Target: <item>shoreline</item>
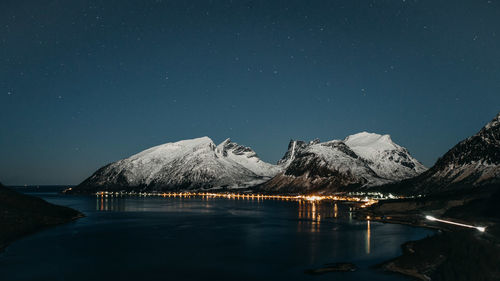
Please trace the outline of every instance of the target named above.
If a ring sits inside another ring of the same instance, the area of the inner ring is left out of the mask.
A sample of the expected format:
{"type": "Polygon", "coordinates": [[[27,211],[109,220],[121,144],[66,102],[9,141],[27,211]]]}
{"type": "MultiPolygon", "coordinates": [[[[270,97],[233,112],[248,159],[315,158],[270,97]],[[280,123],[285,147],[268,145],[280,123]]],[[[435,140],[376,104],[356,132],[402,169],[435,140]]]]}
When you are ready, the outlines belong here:
{"type": "Polygon", "coordinates": [[[48,202],[37,196],[27,195],[6,187],[0,184],[0,252],[3,252],[11,244],[15,241],[24,237],[35,233],[44,229],[74,221],[85,216],[83,213],[68,207],[56,205],[48,202]]]}
{"type": "MultiPolygon", "coordinates": [[[[405,254],[403,250],[405,246],[412,242],[419,241],[426,239],[426,237],[416,240],[411,240],[407,241],[400,245],[403,251],[401,255],[385,261],[375,266],[387,272],[395,273],[411,277],[419,280],[426,281],[432,280],[426,275],[421,273],[416,269],[410,269],[397,266],[394,262],[400,258],[405,254]]],[[[436,231],[431,237],[438,235],[438,231],[443,231],[443,228],[428,225],[424,224],[417,224],[409,222],[393,220],[372,219],[371,221],[374,221],[384,223],[396,224],[414,227],[430,229],[436,231]]]]}
{"type": "MultiPolygon", "coordinates": [[[[409,243],[426,239],[426,237],[416,240],[411,240],[407,241],[400,245],[403,251],[402,251],[401,255],[395,257],[384,261],[381,263],[375,265],[374,268],[382,269],[384,271],[388,273],[394,273],[414,278],[418,280],[427,281],[432,280],[427,276],[419,272],[415,269],[410,269],[399,267],[392,262],[395,261],[402,257],[405,254],[403,248],[409,243]]],[[[376,216],[374,217],[365,214],[364,217],[360,217],[357,215],[365,213],[360,209],[354,211],[356,216],[355,219],[362,221],[369,221],[383,223],[395,224],[421,228],[430,229],[436,231],[431,237],[432,237],[438,234],[437,231],[444,231],[443,227],[434,226],[422,223],[421,219],[416,223],[408,220],[404,220],[384,219],[376,216]]],[[[416,218],[414,216],[413,220],[416,218]]]]}
{"type": "MultiPolygon", "coordinates": [[[[463,228],[456,226],[427,220],[423,214],[410,213],[406,214],[394,214],[389,220],[379,213],[372,211],[381,206],[374,205],[372,210],[359,209],[355,210],[356,219],[404,225],[435,230],[433,235],[420,239],[406,242],[401,245],[402,254],[375,266],[387,272],[401,274],[419,280],[426,281],[433,280],[435,275],[440,280],[456,280],[457,276],[461,276],[462,280],[475,280],[476,276],[480,280],[500,280],[500,273],[498,267],[494,264],[500,264],[500,252],[498,236],[500,226],[499,222],[482,219],[487,222],[487,229],[485,233],[472,228],[463,228]]],[[[455,222],[465,222],[460,219],[445,216],[441,218],[453,220],[455,222]]],[[[445,215],[443,211],[440,215],[445,215]]]]}

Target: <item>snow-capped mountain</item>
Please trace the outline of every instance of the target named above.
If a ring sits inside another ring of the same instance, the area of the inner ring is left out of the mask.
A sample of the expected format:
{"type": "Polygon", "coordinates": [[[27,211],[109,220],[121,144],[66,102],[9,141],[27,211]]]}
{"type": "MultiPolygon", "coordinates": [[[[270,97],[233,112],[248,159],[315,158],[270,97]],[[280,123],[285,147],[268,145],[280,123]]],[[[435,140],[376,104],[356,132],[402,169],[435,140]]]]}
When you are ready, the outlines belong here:
{"type": "Polygon", "coordinates": [[[318,139],[308,143],[301,141],[291,141],[285,154],[278,163],[284,170],[259,188],[267,192],[290,193],[325,193],[348,190],[354,190],[370,186],[380,185],[414,176],[426,170],[424,166],[410,155],[406,149],[394,143],[388,135],[384,135],[362,132],[348,137],[344,140],[334,140],[321,143],[318,139]]]}
{"type": "Polygon", "coordinates": [[[251,148],[242,146],[227,139],[217,147],[209,137],[203,137],[194,139],[168,143],[153,147],[125,159],[112,163],[101,168],[75,188],[72,191],[86,193],[101,190],[147,190],[151,191],[170,190],[184,190],[205,189],[222,187],[233,188],[252,186],[263,182],[280,172],[281,167],[261,161],[251,148]]]}
{"type": "Polygon", "coordinates": [[[398,145],[392,141],[390,135],[381,135],[372,133],[362,132],[347,137],[344,141],[345,144],[368,163],[369,167],[380,177],[394,181],[395,180],[400,180],[409,178],[419,174],[427,170],[427,168],[414,158],[410,154],[407,149],[398,145]]]}
{"type": "Polygon", "coordinates": [[[460,142],[452,148],[437,161],[435,165],[428,170],[417,177],[403,181],[399,184],[395,185],[390,185],[382,188],[386,190],[390,190],[395,192],[400,191],[411,194],[422,194],[454,190],[476,188],[480,186],[495,184],[500,184],[500,113],[492,120],[487,124],[476,134],[460,142]]]}

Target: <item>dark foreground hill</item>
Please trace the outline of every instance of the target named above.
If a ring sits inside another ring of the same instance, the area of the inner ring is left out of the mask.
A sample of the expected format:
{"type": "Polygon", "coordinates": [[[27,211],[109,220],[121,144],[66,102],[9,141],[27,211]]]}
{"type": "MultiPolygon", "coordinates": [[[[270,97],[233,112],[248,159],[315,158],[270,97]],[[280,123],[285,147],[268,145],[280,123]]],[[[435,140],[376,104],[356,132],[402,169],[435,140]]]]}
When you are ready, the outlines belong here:
{"type": "Polygon", "coordinates": [[[359,212],[360,216],[388,222],[399,223],[439,228],[440,230],[436,235],[417,241],[408,242],[403,245],[403,255],[382,265],[385,269],[409,275],[421,280],[489,280],[500,280],[500,213],[497,208],[500,197],[500,113],[492,121],[487,124],[476,134],[458,143],[439,159],[433,167],[418,176],[393,184],[377,187],[381,191],[410,195],[423,195],[416,198],[383,201],[359,212]],[[426,219],[429,215],[437,218],[469,225],[485,227],[484,231],[474,228],[461,227],[426,219]]]}
{"type": "Polygon", "coordinates": [[[480,193],[484,186],[500,185],[500,112],[476,134],[462,141],[453,147],[438,160],[435,165],[423,173],[415,177],[392,184],[373,188],[381,191],[390,192],[401,194],[414,195],[420,194],[425,195],[438,193],[472,191],[480,193]]]}
{"type": "Polygon", "coordinates": [[[402,245],[403,255],[383,264],[382,267],[390,271],[401,273],[423,280],[455,281],[464,280],[482,280],[487,281],[500,280],[500,212],[498,212],[498,203],[500,199],[500,187],[493,185],[481,186],[482,192],[465,192],[441,193],[423,198],[403,200],[395,200],[382,202],[362,211],[360,216],[367,216],[386,222],[402,223],[437,228],[441,229],[437,234],[418,241],[411,241],[402,245]],[[486,227],[484,232],[471,228],[460,227],[433,221],[426,220],[425,215],[430,215],[446,220],[478,226],[486,227]]]}
{"type": "Polygon", "coordinates": [[[4,186],[0,182],[0,251],[12,241],[24,235],[32,233],[35,231],[46,227],[65,223],[84,216],[79,212],[68,207],[59,206],[49,203],[37,197],[21,194],[4,186]]]}

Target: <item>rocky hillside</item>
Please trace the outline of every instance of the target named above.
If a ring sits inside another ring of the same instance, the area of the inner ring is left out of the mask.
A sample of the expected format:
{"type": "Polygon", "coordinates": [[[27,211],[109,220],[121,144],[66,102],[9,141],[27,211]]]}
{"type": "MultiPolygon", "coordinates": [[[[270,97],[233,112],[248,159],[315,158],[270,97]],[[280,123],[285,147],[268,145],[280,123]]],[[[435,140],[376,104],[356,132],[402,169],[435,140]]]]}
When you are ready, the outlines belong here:
{"type": "Polygon", "coordinates": [[[318,139],[308,143],[301,141],[291,141],[284,156],[278,163],[285,170],[258,188],[262,191],[277,193],[330,193],[340,191],[353,191],[372,186],[380,185],[415,176],[426,170],[424,166],[410,155],[406,149],[394,143],[388,135],[384,135],[362,132],[348,137],[344,140],[334,140],[321,143],[318,139]]]}
{"type": "Polygon", "coordinates": [[[424,194],[472,189],[482,186],[490,186],[500,184],[500,113],[492,121],[487,124],[476,134],[462,141],[453,147],[438,160],[435,165],[427,171],[416,177],[398,183],[380,187],[381,190],[407,194],[424,194]]]}

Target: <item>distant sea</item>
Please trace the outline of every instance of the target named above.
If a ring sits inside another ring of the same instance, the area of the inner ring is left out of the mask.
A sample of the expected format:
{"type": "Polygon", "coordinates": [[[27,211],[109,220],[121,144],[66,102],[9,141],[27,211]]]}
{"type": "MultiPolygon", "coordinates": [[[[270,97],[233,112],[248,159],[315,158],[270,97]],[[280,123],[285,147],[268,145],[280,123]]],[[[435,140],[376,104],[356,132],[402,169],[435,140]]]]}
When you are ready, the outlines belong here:
{"type": "Polygon", "coordinates": [[[14,242],[0,256],[0,278],[5,281],[26,280],[248,280],[372,280],[410,280],[400,275],[385,273],[372,267],[401,253],[400,245],[406,241],[420,239],[433,233],[429,230],[407,226],[354,220],[347,205],[331,202],[309,202],[241,199],[209,198],[107,197],[62,195],[57,192],[65,187],[57,186],[15,188],[21,192],[41,197],[49,202],[74,208],[84,213],[86,217],[71,223],[43,230],[14,242]],[[303,271],[333,262],[352,262],[360,268],[355,272],[308,275],[303,271]]]}

